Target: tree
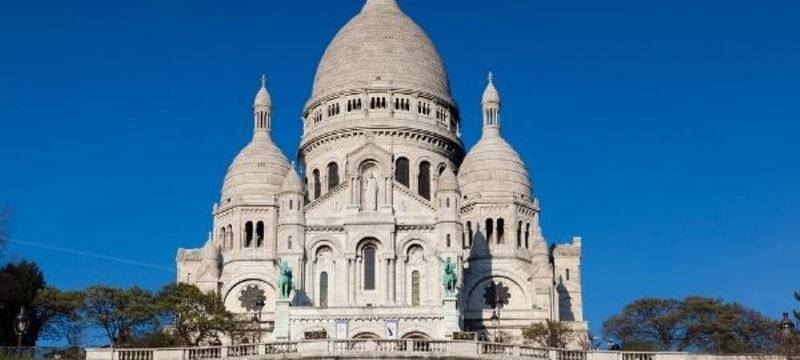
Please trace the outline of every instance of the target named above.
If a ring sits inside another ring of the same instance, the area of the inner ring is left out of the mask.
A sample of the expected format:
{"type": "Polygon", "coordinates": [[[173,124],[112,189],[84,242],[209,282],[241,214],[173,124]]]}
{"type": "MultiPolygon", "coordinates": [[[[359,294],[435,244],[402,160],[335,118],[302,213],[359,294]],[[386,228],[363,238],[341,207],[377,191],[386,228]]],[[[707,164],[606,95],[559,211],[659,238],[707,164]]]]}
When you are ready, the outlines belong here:
{"type": "Polygon", "coordinates": [[[608,336],[617,338],[622,342],[627,350],[660,351],[668,351],[672,350],[683,351],[686,346],[684,336],[685,332],[684,317],[681,309],[682,305],[681,301],[673,299],[664,299],[646,298],[638,300],[625,306],[621,314],[613,316],[603,323],[603,331],[608,336]]]}
{"type": "Polygon", "coordinates": [[[778,323],[756,311],[735,303],[726,303],[721,300],[701,297],[689,297],[683,300],[667,299],[640,299],[626,306],[620,314],[611,317],[602,324],[606,335],[620,340],[626,350],[685,351],[732,354],[775,352],[778,348],[775,335],[778,323]]]}
{"type": "Polygon", "coordinates": [[[17,337],[10,325],[14,323],[15,318],[21,308],[25,308],[30,317],[30,324],[26,333],[22,340],[23,345],[34,345],[42,326],[40,319],[30,314],[33,303],[38,291],[46,286],[43,274],[34,262],[23,261],[7,264],[0,268],[0,302],[3,306],[0,310],[0,331],[0,346],[16,345],[17,337]]]}
{"type": "MultiPolygon", "coordinates": [[[[794,310],[794,315],[797,321],[800,322],[800,310],[794,310]]],[[[800,291],[796,292],[795,292],[794,296],[797,301],[800,301],[800,291]]]]}
{"type": "Polygon", "coordinates": [[[166,285],[158,294],[158,305],[162,315],[166,318],[168,324],[172,325],[174,333],[184,345],[197,346],[202,342],[215,337],[217,333],[229,331],[234,325],[233,315],[225,309],[224,305],[219,296],[213,293],[204,293],[194,285],[181,283],[166,285]]]}
{"type": "Polygon", "coordinates": [[[53,287],[48,287],[39,291],[36,295],[33,306],[33,316],[41,322],[42,326],[42,337],[52,340],[58,340],[63,339],[72,347],[77,347],[82,345],[82,340],[86,326],[79,312],[83,301],[83,293],[79,291],[62,291],[53,287]]]}
{"type": "Polygon", "coordinates": [[[140,288],[134,287],[127,289],[119,289],[106,286],[94,286],[86,289],[81,311],[85,317],[104,331],[113,345],[123,344],[132,337],[143,331],[157,327],[158,322],[157,315],[158,310],[155,303],[153,294],[140,288]]]}
{"type": "Polygon", "coordinates": [[[523,329],[523,339],[527,342],[539,347],[565,348],[577,335],[573,329],[561,322],[547,319],[545,322],[534,323],[523,329]]]}

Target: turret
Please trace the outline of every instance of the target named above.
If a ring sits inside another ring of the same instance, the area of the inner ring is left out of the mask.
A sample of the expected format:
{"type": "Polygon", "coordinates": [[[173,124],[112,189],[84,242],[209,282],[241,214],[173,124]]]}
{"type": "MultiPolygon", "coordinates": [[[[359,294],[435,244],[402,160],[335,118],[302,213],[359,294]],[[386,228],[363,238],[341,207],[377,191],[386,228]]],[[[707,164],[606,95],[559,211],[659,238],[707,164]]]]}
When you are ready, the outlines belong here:
{"type": "Polygon", "coordinates": [[[262,75],[261,82],[261,86],[255,98],[253,107],[254,109],[254,134],[261,132],[271,132],[271,118],[272,104],[271,97],[266,87],[266,79],[265,75],[262,75]]]}

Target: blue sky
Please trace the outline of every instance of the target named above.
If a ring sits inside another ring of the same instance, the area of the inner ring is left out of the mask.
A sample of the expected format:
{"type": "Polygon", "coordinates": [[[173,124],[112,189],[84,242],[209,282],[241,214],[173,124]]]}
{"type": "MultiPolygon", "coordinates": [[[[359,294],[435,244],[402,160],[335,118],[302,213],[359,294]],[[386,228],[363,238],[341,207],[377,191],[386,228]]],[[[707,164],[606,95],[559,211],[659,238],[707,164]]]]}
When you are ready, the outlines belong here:
{"type": "MultiPolygon", "coordinates": [[[[454,95],[462,109],[464,141],[470,147],[479,135],[480,96],[488,69],[494,71],[503,100],[504,135],[526,159],[542,209],[543,231],[550,242],[566,242],[574,235],[584,236],[583,270],[585,315],[594,328],[629,301],[640,297],[702,295],[737,301],[776,317],[797,304],[790,294],[800,289],[796,264],[800,243],[800,4],[795,1],[436,1],[400,0],[403,9],[427,30],[446,62],[454,95]]],[[[4,258],[37,260],[52,285],[74,289],[97,283],[154,288],[172,280],[176,248],[201,246],[210,227],[211,205],[216,201],[227,165],[250,137],[252,100],[262,72],[267,74],[275,106],[274,139],[292,159],[301,132],[300,111],[309,94],[316,64],[336,31],[360,8],[362,1],[42,1],[0,2],[0,203],[11,207],[11,242],[4,258]],[[153,266],[90,257],[89,252],[153,266]]]]}

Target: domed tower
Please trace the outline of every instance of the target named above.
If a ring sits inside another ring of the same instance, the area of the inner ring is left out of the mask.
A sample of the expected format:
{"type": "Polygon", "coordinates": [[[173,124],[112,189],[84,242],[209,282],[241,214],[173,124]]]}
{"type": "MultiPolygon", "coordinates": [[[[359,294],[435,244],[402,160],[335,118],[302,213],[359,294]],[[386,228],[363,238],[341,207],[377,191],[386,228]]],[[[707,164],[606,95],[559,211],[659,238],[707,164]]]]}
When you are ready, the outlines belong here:
{"type": "MultiPolygon", "coordinates": [[[[303,110],[304,128],[298,156],[305,169],[309,199],[312,203],[343,183],[364,181],[363,177],[374,164],[381,192],[394,180],[428,202],[433,198],[436,177],[444,168],[455,169],[463,157],[463,146],[457,134],[460,119],[458,109],[451,96],[448,77],[441,58],[430,39],[416,23],[402,12],[394,0],[367,0],[361,11],[340,30],[327,48],[318,66],[311,95],[303,110]],[[373,147],[364,152],[362,147],[368,144],[373,147]]],[[[379,200],[379,207],[392,208],[389,198],[379,200]]],[[[361,201],[354,198],[349,205],[362,208],[361,201]]]]}
{"type": "Polygon", "coordinates": [[[527,168],[517,152],[506,141],[501,134],[501,99],[490,73],[482,99],[483,130],[480,140],[468,153],[458,173],[458,182],[461,187],[461,220],[465,230],[465,241],[469,251],[462,290],[465,324],[467,328],[479,331],[497,326],[491,319],[498,316],[506,320],[498,325],[505,329],[516,329],[529,325],[532,321],[550,318],[552,285],[547,247],[539,229],[538,220],[538,204],[533,197],[527,168]]]}
{"type": "Polygon", "coordinates": [[[220,203],[214,207],[214,237],[222,253],[222,272],[219,280],[223,284],[220,290],[227,309],[235,313],[241,313],[258,311],[269,312],[270,305],[274,305],[276,283],[273,261],[276,257],[279,206],[278,198],[281,193],[285,177],[290,170],[290,165],[283,153],[273,142],[271,137],[272,103],[264,77],[256,95],[253,106],[253,135],[251,140],[237,155],[228,169],[222,188],[220,203]],[[242,297],[245,291],[249,294],[263,293],[270,301],[265,301],[266,307],[255,309],[252,301],[241,301],[251,297],[242,297]]]}

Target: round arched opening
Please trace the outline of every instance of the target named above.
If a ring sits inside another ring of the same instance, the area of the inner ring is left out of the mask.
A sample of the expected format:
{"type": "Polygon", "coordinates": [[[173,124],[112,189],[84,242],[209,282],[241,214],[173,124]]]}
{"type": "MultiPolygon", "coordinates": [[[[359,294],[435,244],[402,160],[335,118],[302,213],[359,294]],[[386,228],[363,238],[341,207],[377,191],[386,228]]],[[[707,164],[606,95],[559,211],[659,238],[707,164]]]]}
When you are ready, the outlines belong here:
{"type": "Polygon", "coordinates": [[[420,339],[430,339],[430,336],[422,332],[416,331],[414,332],[410,332],[402,336],[403,339],[413,339],[411,340],[420,339]]]}
{"type": "Polygon", "coordinates": [[[352,338],[357,339],[377,339],[381,338],[376,334],[371,332],[362,332],[357,334],[352,338]]]}

